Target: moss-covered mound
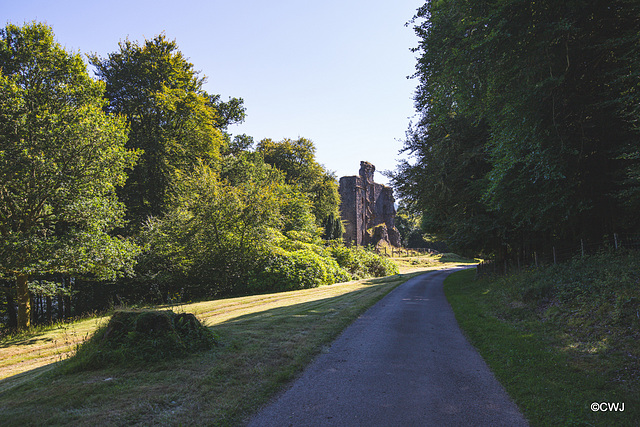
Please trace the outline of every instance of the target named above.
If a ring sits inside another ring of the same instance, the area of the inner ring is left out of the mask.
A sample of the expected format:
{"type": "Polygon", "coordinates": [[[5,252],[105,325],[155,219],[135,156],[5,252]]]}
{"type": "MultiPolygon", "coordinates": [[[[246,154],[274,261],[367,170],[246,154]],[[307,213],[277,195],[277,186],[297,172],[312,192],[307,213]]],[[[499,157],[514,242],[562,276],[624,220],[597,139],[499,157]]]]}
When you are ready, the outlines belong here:
{"type": "Polygon", "coordinates": [[[191,353],[211,349],[216,343],[213,333],[201,324],[193,314],[185,313],[177,314],[171,311],[128,310],[115,312],[106,326],[99,328],[91,338],[80,346],[75,355],[65,363],[65,370],[72,371],[95,369],[107,366],[129,366],[172,359],[185,356],[191,353]]]}

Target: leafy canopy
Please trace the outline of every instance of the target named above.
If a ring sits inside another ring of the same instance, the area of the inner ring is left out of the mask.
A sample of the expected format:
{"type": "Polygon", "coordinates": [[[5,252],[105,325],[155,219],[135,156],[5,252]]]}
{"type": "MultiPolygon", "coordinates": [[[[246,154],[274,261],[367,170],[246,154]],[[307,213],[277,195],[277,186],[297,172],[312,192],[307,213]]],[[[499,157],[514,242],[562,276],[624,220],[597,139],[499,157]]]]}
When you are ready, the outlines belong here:
{"type": "Polygon", "coordinates": [[[262,154],[265,162],[285,173],[285,182],[296,187],[308,197],[313,206],[313,212],[317,225],[325,225],[328,219],[339,216],[338,212],[340,201],[337,182],[334,175],[328,171],[315,160],[315,146],[311,140],[304,138],[298,138],[297,140],[285,139],[278,142],[268,139],[261,140],[255,150],[262,154]]]}
{"type": "Polygon", "coordinates": [[[617,0],[608,2],[508,0],[504,1],[440,0],[424,2],[413,21],[419,40],[416,76],[419,83],[415,98],[418,120],[409,130],[404,149],[413,155],[415,161],[401,163],[393,181],[411,208],[422,212],[426,231],[446,239],[453,247],[496,252],[515,251],[519,245],[539,245],[552,239],[573,240],[637,230],[632,207],[638,204],[638,74],[633,72],[638,60],[637,34],[640,29],[640,6],[635,1],[617,0]]]}
{"type": "Polygon", "coordinates": [[[130,174],[120,195],[135,226],[141,225],[149,215],[157,216],[164,212],[176,177],[189,172],[200,162],[215,164],[220,158],[220,151],[227,142],[222,132],[228,125],[244,120],[244,112],[241,99],[232,99],[227,103],[220,101],[219,96],[211,96],[202,89],[204,81],[178,49],[176,42],[168,40],[163,34],[141,44],[127,40],[119,44],[120,51],[109,54],[105,60],[94,55],[89,58],[96,69],[96,74],[106,85],[107,111],[125,116],[130,130],[128,147],[143,150],[140,160],[130,174]]]}
{"type": "Polygon", "coordinates": [[[119,271],[130,269],[136,246],[109,233],[114,227],[123,225],[124,205],[118,201],[115,190],[126,182],[125,170],[133,166],[138,154],[125,148],[126,125],[123,119],[104,113],[103,84],[91,79],[79,54],[68,53],[56,43],[50,26],[35,23],[19,27],[10,24],[0,32],[0,252],[1,274],[16,277],[19,284],[20,326],[27,327],[29,314],[27,280],[29,276],[53,272],[80,275],[91,274],[110,279],[119,271]]]}

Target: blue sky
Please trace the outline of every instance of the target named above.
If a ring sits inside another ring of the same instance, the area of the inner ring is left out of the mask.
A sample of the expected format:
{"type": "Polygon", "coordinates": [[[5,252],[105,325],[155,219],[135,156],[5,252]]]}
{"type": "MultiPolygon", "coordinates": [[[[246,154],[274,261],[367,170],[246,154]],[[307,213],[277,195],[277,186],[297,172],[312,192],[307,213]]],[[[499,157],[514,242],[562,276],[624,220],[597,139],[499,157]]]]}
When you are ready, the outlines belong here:
{"type": "MultiPolygon", "coordinates": [[[[419,42],[411,27],[404,26],[424,0],[269,0],[157,1],[0,0],[0,20],[20,25],[35,20],[52,26],[58,42],[70,51],[97,54],[104,57],[118,49],[118,42],[127,38],[141,42],[163,32],[171,39],[175,39],[181,51],[208,80],[205,87],[208,92],[221,94],[222,98],[243,97],[247,111],[246,122],[228,129],[234,134],[246,133],[257,140],[305,137],[315,142],[318,161],[340,176],[357,174],[361,159],[373,163],[378,171],[394,169],[405,132],[414,113],[412,97],[417,81],[406,78],[415,70],[415,55],[409,50],[419,42]]],[[[376,181],[386,183],[386,179],[377,173],[376,181]]]]}

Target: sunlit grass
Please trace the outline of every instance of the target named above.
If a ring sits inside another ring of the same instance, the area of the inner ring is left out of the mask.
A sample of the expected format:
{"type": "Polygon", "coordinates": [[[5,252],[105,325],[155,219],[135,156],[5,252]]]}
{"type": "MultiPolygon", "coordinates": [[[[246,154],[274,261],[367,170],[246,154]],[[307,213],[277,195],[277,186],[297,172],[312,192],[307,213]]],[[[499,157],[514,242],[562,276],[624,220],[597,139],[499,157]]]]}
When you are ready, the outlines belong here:
{"type": "Polygon", "coordinates": [[[0,382],[0,409],[3,425],[58,424],[130,424],[237,425],[248,417],[297,374],[357,316],[393,289],[420,272],[358,281],[284,293],[252,296],[171,306],[174,311],[193,313],[220,337],[221,345],[213,350],[180,360],[149,365],[146,369],[130,369],[112,368],[66,375],[50,368],[50,363],[69,357],[74,347],[92,333],[107,318],[96,318],[32,334],[8,338],[0,341],[4,364],[3,373],[6,378],[0,382]],[[20,375],[4,374],[9,371],[20,375]]]}
{"type": "MultiPolygon", "coordinates": [[[[31,332],[4,338],[0,342],[0,380],[66,359],[75,351],[76,346],[88,338],[99,325],[107,321],[108,317],[95,317],[89,319],[42,328],[31,332]]],[[[376,278],[298,291],[218,300],[171,306],[174,311],[194,313],[206,326],[214,326],[233,318],[242,316],[257,310],[264,311],[282,306],[295,304],[300,301],[312,301],[331,297],[354,289],[376,278]]],[[[405,274],[444,268],[455,264],[441,262],[439,255],[420,255],[413,257],[400,257],[393,260],[400,265],[400,272],[405,274]]]]}
{"type": "MultiPolygon", "coordinates": [[[[87,339],[104,319],[98,317],[48,328],[40,331],[35,331],[5,338],[0,341],[0,380],[66,359],[74,352],[77,345],[87,339]]],[[[0,391],[2,391],[4,383],[0,383],[0,391]]]]}
{"type": "Polygon", "coordinates": [[[470,265],[478,263],[480,260],[466,259],[454,254],[444,253],[446,254],[436,254],[422,253],[414,251],[408,251],[408,254],[404,254],[390,258],[398,265],[400,273],[405,273],[421,271],[426,271],[436,269],[440,269],[444,266],[463,265],[470,265]]]}

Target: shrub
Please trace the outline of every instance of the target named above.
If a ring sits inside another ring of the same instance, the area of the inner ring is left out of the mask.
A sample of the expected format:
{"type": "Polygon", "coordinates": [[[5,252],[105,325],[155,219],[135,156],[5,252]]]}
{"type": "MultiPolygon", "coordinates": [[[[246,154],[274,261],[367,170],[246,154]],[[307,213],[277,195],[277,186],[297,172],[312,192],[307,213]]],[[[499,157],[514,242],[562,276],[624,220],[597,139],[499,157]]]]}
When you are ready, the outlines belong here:
{"type": "Polygon", "coordinates": [[[354,247],[350,248],[343,246],[336,246],[331,248],[333,258],[337,261],[338,265],[350,273],[354,279],[358,279],[370,277],[381,277],[398,273],[398,267],[391,261],[361,247],[354,247]]]}
{"type": "Polygon", "coordinates": [[[128,366],[174,359],[196,352],[210,349],[217,343],[211,331],[202,325],[193,314],[185,313],[177,314],[171,311],[125,310],[116,311],[106,326],[99,328],[90,339],[78,347],[76,354],[63,365],[63,370],[69,372],[96,369],[106,366],[128,366]]]}
{"type": "Polygon", "coordinates": [[[345,271],[330,257],[324,257],[309,249],[297,250],[289,252],[281,248],[274,248],[265,261],[262,269],[253,274],[249,282],[249,289],[260,292],[273,292],[312,288],[322,285],[327,285],[342,281],[350,280],[350,275],[345,271]]]}

